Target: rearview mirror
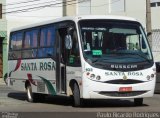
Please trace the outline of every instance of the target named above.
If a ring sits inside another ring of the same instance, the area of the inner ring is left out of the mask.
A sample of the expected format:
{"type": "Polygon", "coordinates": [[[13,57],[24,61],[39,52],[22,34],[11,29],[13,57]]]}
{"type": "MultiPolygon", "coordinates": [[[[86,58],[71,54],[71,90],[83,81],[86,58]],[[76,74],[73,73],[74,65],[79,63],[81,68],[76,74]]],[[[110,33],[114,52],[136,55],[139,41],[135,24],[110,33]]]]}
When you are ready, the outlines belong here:
{"type": "Polygon", "coordinates": [[[71,49],[72,47],[72,40],[71,35],[66,35],[65,40],[65,45],[66,49],[71,49]]]}

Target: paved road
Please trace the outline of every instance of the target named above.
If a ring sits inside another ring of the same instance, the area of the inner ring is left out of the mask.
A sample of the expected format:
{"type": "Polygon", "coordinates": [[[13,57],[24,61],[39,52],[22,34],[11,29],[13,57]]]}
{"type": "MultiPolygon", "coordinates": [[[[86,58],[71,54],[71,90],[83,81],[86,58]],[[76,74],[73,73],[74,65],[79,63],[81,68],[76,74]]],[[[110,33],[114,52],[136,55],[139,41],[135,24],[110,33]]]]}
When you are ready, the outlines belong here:
{"type": "Polygon", "coordinates": [[[76,108],[72,107],[72,101],[70,98],[64,97],[56,97],[50,96],[46,97],[46,100],[42,103],[43,102],[33,103],[28,103],[26,100],[26,94],[22,92],[19,92],[15,91],[4,85],[0,85],[0,111],[26,112],[107,112],[117,111],[126,112],[150,112],[154,111],[160,112],[160,94],[155,94],[153,98],[148,98],[144,99],[144,103],[143,106],[137,107],[135,107],[133,101],[131,100],[105,100],[101,101],[97,100],[87,101],[85,102],[85,106],[82,108],[76,108]]]}
{"type": "MultiPolygon", "coordinates": [[[[47,118],[51,118],[54,114],[54,118],[64,118],[64,116],[71,118],[81,118],[80,116],[82,115],[78,114],[74,113],[80,113],[84,112],[83,114],[83,118],[88,118],[93,117],[97,118],[97,114],[100,112],[149,112],[160,112],[160,94],[155,94],[153,98],[148,98],[144,99],[144,103],[143,106],[139,106],[139,107],[134,106],[133,100],[105,100],[101,101],[97,100],[87,101],[85,102],[85,106],[82,108],[76,108],[72,107],[72,101],[70,98],[64,97],[56,97],[50,96],[46,97],[45,102],[29,103],[26,100],[26,94],[23,92],[19,92],[15,91],[8,87],[4,85],[0,85],[0,110],[3,114],[0,114],[0,118],[5,118],[5,116],[3,117],[1,116],[6,115],[6,111],[10,115],[11,112],[15,115],[20,115],[19,113],[26,112],[22,114],[22,115],[26,114],[26,117],[22,117],[24,118],[33,117],[33,114],[37,117],[37,114],[39,118],[44,118],[46,114],[47,116],[47,118]],[[50,117],[47,114],[49,114],[45,112],[50,112],[50,117]],[[28,112],[35,112],[33,113],[28,114],[28,112]],[[71,115],[76,114],[74,116],[74,117],[71,115]],[[54,113],[58,113],[58,115],[56,114],[54,113]],[[68,113],[70,114],[65,114],[68,113]]],[[[159,113],[159,117],[155,118],[160,118],[160,114],[159,113]]],[[[18,117],[13,117],[16,118],[18,117]]]]}

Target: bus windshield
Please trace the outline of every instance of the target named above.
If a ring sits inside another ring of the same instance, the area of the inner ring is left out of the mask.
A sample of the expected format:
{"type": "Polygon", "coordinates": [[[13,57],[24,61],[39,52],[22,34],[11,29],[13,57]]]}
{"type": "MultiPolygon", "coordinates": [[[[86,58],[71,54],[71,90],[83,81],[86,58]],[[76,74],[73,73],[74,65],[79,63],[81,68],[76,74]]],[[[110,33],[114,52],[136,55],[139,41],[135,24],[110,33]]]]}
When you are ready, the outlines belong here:
{"type": "Polygon", "coordinates": [[[83,52],[85,59],[89,61],[91,63],[101,62],[102,63],[134,63],[145,62],[149,63],[153,61],[152,56],[147,40],[147,39],[142,27],[138,22],[132,21],[109,20],[82,20],[80,21],[79,22],[80,30],[82,45],[83,52]]]}
{"type": "Polygon", "coordinates": [[[81,32],[83,52],[85,57],[93,62],[100,60],[104,60],[107,62],[113,62],[117,63],[121,62],[122,63],[129,62],[152,61],[152,57],[150,49],[148,44],[147,39],[142,28],[140,24],[136,22],[118,21],[113,21],[91,20],[89,21],[83,20],[79,22],[80,24],[80,28],[81,32]]]}

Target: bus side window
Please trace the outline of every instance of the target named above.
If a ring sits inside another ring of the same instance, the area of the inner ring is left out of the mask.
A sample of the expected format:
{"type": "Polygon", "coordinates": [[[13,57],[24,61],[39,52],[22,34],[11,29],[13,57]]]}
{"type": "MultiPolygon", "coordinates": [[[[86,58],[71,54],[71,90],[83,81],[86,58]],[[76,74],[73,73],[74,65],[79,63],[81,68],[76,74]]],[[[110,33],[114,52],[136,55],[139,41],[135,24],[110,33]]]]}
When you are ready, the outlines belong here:
{"type": "Polygon", "coordinates": [[[33,29],[35,30],[27,31],[25,34],[24,45],[24,49],[22,55],[23,58],[35,58],[37,55],[37,48],[36,50],[37,46],[38,42],[37,44],[38,40],[38,29],[33,29]]]}
{"type": "Polygon", "coordinates": [[[21,53],[22,43],[23,33],[21,32],[17,32],[19,33],[12,34],[11,37],[11,43],[10,48],[9,59],[16,59],[21,58],[21,53]]]}
{"type": "Polygon", "coordinates": [[[55,51],[54,47],[55,43],[55,27],[51,26],[53,27],[49,27],[43,28],[41,29],[40,40],[40,48],[38,50],[38,57],[55,57],[55,51]]]}

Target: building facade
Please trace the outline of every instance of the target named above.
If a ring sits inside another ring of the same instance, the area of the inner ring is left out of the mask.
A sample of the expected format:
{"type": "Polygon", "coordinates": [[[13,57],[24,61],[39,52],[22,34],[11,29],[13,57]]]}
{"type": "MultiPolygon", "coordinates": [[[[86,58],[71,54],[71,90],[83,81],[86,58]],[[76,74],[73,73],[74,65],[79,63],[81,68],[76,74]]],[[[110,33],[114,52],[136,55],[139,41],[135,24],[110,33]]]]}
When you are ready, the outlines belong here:
{"type": "MultiPolygon", "coordinates": [[[[7,24],[6,15],[5,14],[1,14],[0,23],[0,77],[1,79],[7,70],[7,67],[3,65],[7,64],[7,55],[6,57],[7,51],[7,24]]],[[[1,7],[0,11],[1,9],[1,13],[2,13],[3,5],[6,3],[5,0],[0,0],[1,7]]]]}
{"type": "Polygon", "coordinates": [[[160,0],[151,0],[151,10],[152,24],[152,30],[153,28],[152,35],[152,49],[154,56],[155,61],[160,62],[160,23],[159,19],[160,15],[160,0]]]}

